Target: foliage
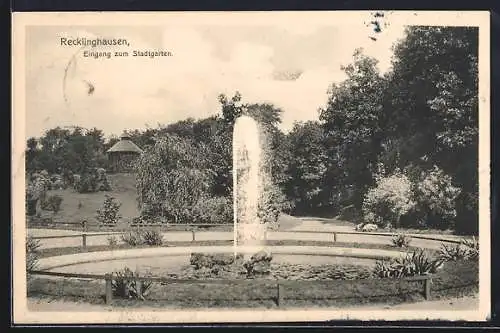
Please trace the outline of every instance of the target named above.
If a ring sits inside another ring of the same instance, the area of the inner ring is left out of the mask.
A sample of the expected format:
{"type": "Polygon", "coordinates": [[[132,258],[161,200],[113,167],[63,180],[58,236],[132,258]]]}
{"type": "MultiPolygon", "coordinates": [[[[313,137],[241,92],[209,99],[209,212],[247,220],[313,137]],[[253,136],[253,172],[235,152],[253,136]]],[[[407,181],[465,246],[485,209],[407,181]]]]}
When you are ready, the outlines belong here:
{"type": "Polygon", "coordinates": [[[456,213],[456,201],[461,190],[452,184],[452,179],[436,166],[428,172],[422,174],[421,180],[416,183],[415,190],[415,196],[417,204],[417,210],[424,225],[431,227],[439,227],[443,228],[452,227],[456,213]]]}
{"type": "Polygon", "coordinates": [[[42,203],[42,209],[52,211],[55,213],[59,212],[61,204],[63,200],[62,196],[55,194],[57,195],[49,195],[42,203]]]}
{"type": "Polygon", "coordinates": [[[122,241],[128,245],[133,246],[138,246],[143,244],[144,243],[143,232],[138,230],[133,230],[135,231],[130,231],[126,233],[121,235],[121,237],[122,241]]]}
{"type": "Polygon", "coordinates": [[[384,260],[378,260],[374,269],[374,274],[379,277],[383,278],[387,277],[398,278],[436,273],[442,264],[442,260],[433,258],[429,253],[422,249],[419,249],[414,252],[408,253],[404,256],[388,261],[384,260]]]}
{"type": "Polygon", "coordinates": [[[364,55],[359,48],[354,54],[354,59],[353,63],[343,67],[347,79],[339,84],[334,84],[329,88],[327,106],[320,110],[320,116],[325,132],[325,141],[328,148],[328,154],[331,158],[326,175],[332,195],[338,192],[343,196],[342,200],[345,205],[354,204],[357,208],[361,207],[364,193],[373,183],[372,166],[380,150],[380,143],[383,132],[384,111],[382,105],[384,88],[386,84],[385,80],[379,73],[376,60],[364,55]]]}
{"type": "Polygon", "coordinates": [[[106,165],[104,136],[102,131],[95,128],[89,129],[85,129],[80,127],[66,128],[56,127],[45,132],[43,136],[39,138],[30,138],[27,140],[26,161],[26,168],[28,172],[40,170],[46,170],[51,174],[58,173],[62,173],[69,170],[75,173],[81,173],[88,167],[105,167],[106,165]]]}
{"type": "MultiPolygon", "coordinates": [[[[151,286],[153,285],[152,281],[144,280],[146,281],[141,281],[136,278],[140,277],[138,270],[135,272],[126,267],[120,271],[117,271],[113,273],[112,287],[113,295],[118,297],[123,298],[139,299],[144,300],[147,295],[149,294],[151,286]]],[[[146,277],[152,275],[150,274],[146,274],[146,277]]]]}
{"type": "Polygon", "coordinates": [[[392,243],[394,247],[405,248],[409,247],[409,246],[411,242],[411,237],[404,234],[396,234],[391,240],[392,243]]]}
{"type": "Polygon", "coordinates": [[[269,229],[278,229],[278,224],[277,226],[279,215],[283,212],[290,211],[291,207],[285,196],[282,192],[279,187],[269,182],[265,182],[261,198],[259,202],[257,215],[261,223],[267,224],[269,229]]]}
{"type": "Polygon", "coordinates": [[[41,244],[39,240],[34,238],[30,236],[29,235],[26,239],[26,268],[27,272],[38,269],[39,255],[40,257],[39,251],[41,244]]]}
{"type": "Polygon", "coordinates": [[[115,225],[121,216],[119,213],[119,210],[122,204],[118,202],[117,199],[110,195],[105,194],[105,199],[103,203],[102,208],[97,210],[97,213],[96,217],[97,221],[103,225],[111,225],[111,226],[115,225]]]}
{"type": "Polygon", "coordinates": [[[203,162],[199,157],[204,156],[199,148],[188,140],[174,135],[165,135],[164,137],[158,138],[154,146],[149,147],[137,160],[137,171],[136,183],[138,194],[138,200],[141,207],[146,204],[158,215],[172,220],[176,223],[190,223],[193,219],[193,208],[199,200],[203,198],[210,187],[212,180],[210,171],[203,167],[203,162]]]}
{"type": "Polygon", "coordinates": [[[329,200],[330,190],[324,186],[325,175],[328,168],[328,157],[326,148],[324,130],[318,122],[309,121],[304,123],[296,123],[287,138],[289,140],[291,153],[293,157],[288,168],[289,179],[286,184],[285,192],[294,205],[294,213],[299,214],[311,212],[323,206],[328,206],[332,204],[329,200]]]}
{"type": "Polygon", "coordinates": [[[213,197],[211,198],[201,199],[195,204],[194,208],[195,223],[211,224],[222,224],[229,223],[233,221],[233,210],[232,201],[227,197],[213,197]]]}
{"type": "Polygon", "coordinates": [[[375,224],[379,226],[388,226],[400,227],[400,218],[414,208],[415,204],[412,197],[412,184],[406,175],[398,172],[390,176],[379,179],[375,188],[370,189],[367,193],[363,202],[363,213],[365,222],[375,224]]]}
{"type": "Polygon", "coordinates": [[[105,169],[99,168],[87,168],[82,175],[79,176],[74,182],[74,187],[77,192],[82,193],[91,193],[99,191],[110,191],[111,187],[107,178],[105,169]]]}
{"type": "Polygon", "coordinates": [[[142,233],[142,240],[143,244],[149,245],[152,246],[160,246],[162,245],[164,241],[163,236],[160,231],[154,230],[147,230],[142,233]]]}
{"type": "Polygon", "coordinates": [[[475,237],[471,239],[463,239],[460,244],[456,244],[450,245],[442,243],[439,253],[439,256],[442,260],[447,261],[452,261],[463,260],[470,261],[477,260],[479,256],[479,243],[475,237]]]}

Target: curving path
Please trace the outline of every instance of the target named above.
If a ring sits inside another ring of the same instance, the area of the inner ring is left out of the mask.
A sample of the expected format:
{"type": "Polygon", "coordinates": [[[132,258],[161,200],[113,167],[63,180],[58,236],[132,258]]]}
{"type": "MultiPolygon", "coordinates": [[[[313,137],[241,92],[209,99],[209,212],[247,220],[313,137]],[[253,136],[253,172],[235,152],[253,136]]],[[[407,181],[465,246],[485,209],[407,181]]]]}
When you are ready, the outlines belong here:
{"type": "MultiPolygon", "coordinates": [[[[41,248],[76,247],[81,246],[82,242],[81,232],[61,230],[50,230],[50,233],[43,229],[30,229],[28,234],[38,237],[70,235],[75,235],[76,237],[40,239],[41,248]]],[[[315,230],[311,228],[304,230],[299,229],[286,231],[268,232],[267,240],[292,240],[315,241],[334,242],[333,231],[345,231],[352,232],[352,229],[346,230],[333,229],[331,230],[322,230],[323,233],[310,233],[306,230],[315,230]]],[[[337,234],[337,242],[354,243],[381,244],[391,244],[391,236],[379,235],[373,235],[362,233],[355,234],[337,234]]],[[[417,237],[426,237],[435,238],[434,240],[413,238],[410,245],[418,247],[433,249],[440,249],[442,240],[452,239],[438,235],[429,235],[414,235],[417,237]]],[[[197,241],[233,240],[233,231],[197,231],[195,235],[197,241]]],[[[166,243],[179,241],[188,242],[192,240],[192,233],[184,231],[171,231],[163,233],[163,237],[166,243]]],[[[107,245],[109,235],[103,235],[97,232],[89,232],[86,241],[88,246],[107,245]]],[[[116,233],[116,239],[121,243],[120,233],[116,233]]]]}

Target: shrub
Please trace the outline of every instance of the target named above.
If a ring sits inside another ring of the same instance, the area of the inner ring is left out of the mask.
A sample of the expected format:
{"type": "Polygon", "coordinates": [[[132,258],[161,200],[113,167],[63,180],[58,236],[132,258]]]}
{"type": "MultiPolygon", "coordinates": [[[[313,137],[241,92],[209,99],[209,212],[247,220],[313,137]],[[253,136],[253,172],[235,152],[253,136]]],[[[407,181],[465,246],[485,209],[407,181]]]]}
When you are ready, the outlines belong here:
{"type": "Polygon", "coordinates": [[[406,175],[397,172],[391,176],[380,178],[377,182],[376,187],[369,190],[366,194],[363,203],[362,208],[364,220],[367,223],[375,224],[382,227],[391,226],[399,227],[401,217],[409,212],[415,205],[412,196],[412,183],[406,175]]]}
{"type": "Polygon", "coordinates": [[[111,187],[107,178],[105,170],[101,168],[89,168],[81,175],[73,175],[78,177],[75,177],[73,181],[74,187],[78,193],[91,193],[99,191],[110,191],[111,187]]]}
{"type": "Polygon", "coordinates": [[[229,198],[225,197],[213,197],[211,198],[206,198],[199,200],[196,204],[193,209],[193,214],[196,219],[198,223],[217,224],[231,223],[233,219],[233,208],[232,203],[229,198]]]}
{"type": "Polygon", "coordinates": [[[86,172],[80,176],[79,182],[75,182],[75,187],[78,193],[91,193],[96,192],[97,186],[97,179],[93,173],[91,172],[86,172]]]}
{"type": "Polygon", "coordinates": [[[52,211],[55,213],[59,212],[61,204],[63,200],[63,198],[59,195],[49,195],[42,203],[42,209],[50,211],[52,211]]]}
{"type": "Polygon", "coordinates": [[[116,236],[112,235],[108,237],[107,236],[107,241],[109,246],[114,247],[118,244],[118,240],[117,240],[116,236]]]}
{"type": "MultiPolygon", "coordinates": [[[[148,294],[152,285],[152,281],[143,281],[140,284],[138,279],[136,278],[140,276],[138,271],[134,272],[127,267],[119,271],[113,273],[112,289],[114,296],[125,298],[140,299],[144,300],[148,294]]],[[[150,276],[149,272],[146,276],[150,276]]]]}
{"type": "Polygon", "coordinates": [[[39,249],[41,245],[39,240],[34,238],[30,236],[28,236],[26,240],[26,268],[27,272],[34,270],[38,267],[39,255],[39,249]]]}
{"type": "Polygon", "coordinates": [[[406,255],[399,258],[388,261],[382,260],[377,261],[373,271],[375,275],[382,278],[388,277],[397,278],[408,277],[435,273],[441,266],[443,261],[439,258],[435,259],[424,250],[420,249],[412,253],[407,253],[406,255]]]}
{"type": "Polygon", "coordinates": [[[120,217],[118,212],[121,206],[121,204],[112,196],[106,194],[102,208],[97,210],[97,214],[96,218],[101,224],[106,225],[115,225],[120,217]]]}
{"type": "Polygon", "coordinates": [[[393,237],[391,241],[393,246],[396,247],[403,248],[407,248],[411,242],[411,237],[408,236],[404,234],[398,234],[393,237]]]}
{"type": "Polygon", "coordinates": [[[476,237],[472,237],[472,239],[463,239],[461,242],[463,246],[467,249],[467,259],[471,260],[475,260],[479,258],[479,242],[477,238],[476,237]]]}
{"type": "Polygon", "coordinates": [[[143,235],[141,231],[131,231],[127,233],[126,233],[121,236],[122,241],[127,244],[131,246],[135,246],[142,245],[143,243],[143,235]]]}
{"type": "Polygon", "coordinates": [[[452,183],[452,178],[436,166],[431,170],[420,175],[420,180],[416,183],[414,193],[415,191],[416,208],[418,216],[424,224],[430,227],[444,228],[454,228],[454,220],[457,214],[456,207],[456,201],[461,192],[461,188],[455,187],[452,183]]]}
{"type": "Polygon", "coordinates": [[[439,256],[442,260],[447,261],[470,260],[477,260],[479,256],[479,243],[474,236],[472,240],[463,239],[460,244],[446,245],[448,244],[442,244],[439,252],[439,256]]]}
{"type": "Polygon", "coordinates": [[[261,222],[268,225],[268,228],[274,229],[278,229],[278,219],[281,212],[288,211],[291,209],[290,203],[282,192],[279,187],[275,185],[270,182],[264,182],[264,186],[260,200],[258,206],[258,216],[261,222]]]}
{"type": "Polygon", "coordinates": [[[145,231],[142,235],[142,239],[143,243],[152,246],[161,246],[163,243],[163,235],[158,231],[155,230],[151,231],[145,231]]]}

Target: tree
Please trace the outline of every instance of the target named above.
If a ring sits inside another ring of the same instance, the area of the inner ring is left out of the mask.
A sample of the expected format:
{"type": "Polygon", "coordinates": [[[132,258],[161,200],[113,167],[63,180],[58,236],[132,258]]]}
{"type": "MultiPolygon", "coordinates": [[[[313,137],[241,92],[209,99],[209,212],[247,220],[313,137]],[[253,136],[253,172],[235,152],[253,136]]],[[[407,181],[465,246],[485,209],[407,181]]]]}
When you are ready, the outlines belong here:
{"type": "Polygon", "coordinates": [[[288,136],[290,146],[291,156],[288,172],[289,178],[286,189],[286,195],[295,203],[295,212],[299,214],[304,213],[310,213],[325,205],[330,205],[329,199],[330,189],[325,186],[324,179],[328,166],[328,157],[325,142],[324,130],[319,122],[311,121],[303,123],[296,123],[288,136]]]}
{"type": "Polygon", "coordinates": [[[453,178],[454,184],[459,186],[462,190],[458,198],[457,229],[477,231],[478,221],[478,175],[477,171],[478,157],[478,29],[473,27],[409,27],[403,40],[396,45],[392,71],[384,102],[390,124],[388,128],[387,141],[393,141],[392,150],[398,157],[400,166],[411,164],[418,170],[414,173],[432,169],[435,164],[453,178]]]}
{"type": "Polygon", "coordinates": [[[320,109],[320,120],[322,121],[326,136],[326,143],[329,148],[328,153],[331,159],[326,176],[329,182],[330,190],[339,193],[350,193],[345,200],[347,204],[354,204],[357,208],[361,208],[364,193],[374,183],[373,175],[384,132],[384,111],[382,105],[384,89],[386,85],[386,81],[379,73],[376,60],[362,54],[362,50],[358,49],[354,54],[354,63],[343,67],[348,79],[339,84],[333,84],[330,89],[326,108],[320,109]]]}
{"type": "Polygon", "coordinates": [[[200,200],[206,197],[212,182],[212,175],[209,170],[204,169],[203,155],[200,149],[187,140],[174,135],[167,135],[157,138],[154,146],[150,146],[137,160],[137,172],[136,182],[139,206],[142,210],[146,207],[153,211],[153,215],[162,216],[177,223],[190,223],[194,215],[194,208],[200,200]]]}

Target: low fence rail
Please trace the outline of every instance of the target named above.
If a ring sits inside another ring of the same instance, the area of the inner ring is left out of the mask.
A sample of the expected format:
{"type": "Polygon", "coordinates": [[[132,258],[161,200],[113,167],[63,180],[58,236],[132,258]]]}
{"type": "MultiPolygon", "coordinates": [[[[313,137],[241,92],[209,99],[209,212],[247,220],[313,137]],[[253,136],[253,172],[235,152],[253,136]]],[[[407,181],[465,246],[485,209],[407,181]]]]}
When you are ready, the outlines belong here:
{"type": "MultiPolygon", "coordinates": [[[[112,305],[114,296],[113,293],[112,283],[115,278],[113,274],[106,274],[102,275],[92,274],[87,274],[67,273],[33,270],[28,272],[29,274],[34,275],[49,276],[67,278],[74,278],[100,280],[104,280],[105,284],[105,301],[107,305],[112,305]]],[[[140,284],[144,282],[152,282],[168,284],[177,283],[206,284],[226,284],[229,280],[218,279],[208,279],[204,280],[188,279],[177,279],[158,277],[134,277],[129,279],[134,281],[139,284],[136,288],[140,291],[140,284]]],[[[275,289],[276,293],[274,298],[277,306],[283,305],[286,298],[286,291],[285,287],[292,282],[301,283],[299,284],[323,283],[329,280],[280,280],[270,280],[276,285],[275,289]]],[[[421,276],[417,276],[401,278],[398,280],[405,281],[413,281],[422,283],[422,293],[425,299],[429,300],[431,296],[432,275],[423,275],[421,276]]],[[[248,283],[253,280],[230,280],[233,283],[248,283]]]]}
{"type": "MultiPolygon", "coordinates": [[[[307,230],[296,230],[292,231],[272,231],[264,233],[264,239],[267,240],[270,233],[291,233],[298,234],[296,233],[322,234],[332,235],[333,242],[338,242],[338,235],[349,235],[372,236],[395,237],[396,233],[359,232],[353,231],[354,232],[346,231],[329,231],[307,230]]],[[[117,236],[125,234],[134,230],[129,230],[127,231],[99,232],[83,232],[78,234],[64,235],[34,236],[31,238],[42,240],[51,239],[74,238],[82,238],[81,247],[87,247],[87,240],[89,237],[110,236],[117,236]]],[[[411,238],[435,241],[446,243],[460,244],[461,240],[457,240],[421,235],[413,235],[406,235],[411,238]]],[[[192,230],[186,231],[172,230],[163,232],[191,232],[191,241],[193,242],[197,241],[196,234],[207,232],[193,229],[192,230]]]]}

